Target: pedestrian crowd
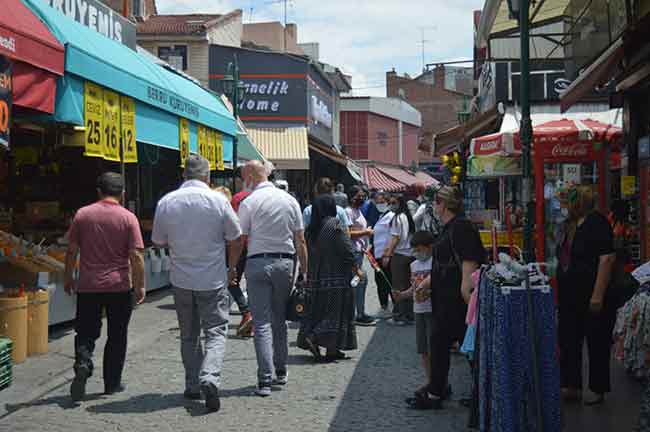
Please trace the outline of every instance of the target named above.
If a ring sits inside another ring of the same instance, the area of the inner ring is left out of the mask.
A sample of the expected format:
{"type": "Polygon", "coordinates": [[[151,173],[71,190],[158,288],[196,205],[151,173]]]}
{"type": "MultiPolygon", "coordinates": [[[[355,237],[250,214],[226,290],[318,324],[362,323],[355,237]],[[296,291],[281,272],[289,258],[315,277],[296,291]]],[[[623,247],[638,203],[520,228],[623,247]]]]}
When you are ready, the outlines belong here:
{"type": "MultiPolygon", "coordinates": [[[[352,186],[346,190],[325,177],[315,182],[311,204],[302,209],[285,184],[272,184],[268,166],[252,160],[241,169],[242,191],[232,196],[226,187],[210,188],[210,163],[200,156],[191,155],[185,163],[183,185],[159,200],[153,224],[152,243],[170,250],[171,262],[170,276],[180,332],[180,350],[185,372],[185,398],[204,401],[210,411],[220,410],[219,390],[225,353],[231,298],[243,316],[236,333],[242,337],[253,337],[258,367],[255,394],[270,397],[273,387],[289,382],[287,310],[297,292],[307,293],[296,346],[311,353],[315,362],[334,362],[350,358],[346,353],[357,348],[356,326],[375,326],[380,319],[397,326],[414,326],[417,354],[422,358],[423,382],[405,402],[413,409],[440,409],[452,393],[449,378],[451,352],[465,339],[467,305],[477,282],[471,276],[487,259],[478,231],[464,215],[462,193],[458,188],[449,186],[416,189],[415,197],[352,186]],[[369,267],[373,270],[381,309],[370,315],[365,306],[369,267]]],[[[86,382],[93,372],[92,353],[101,328],[102,308],[108,317],[108,339],[104,353],[104,383],[107,394],[121,391],[129,321],[134,303],[140,303],[145,299],[143,245],[137,218],[118,204],[124,186],[119,174],[107,173],[98,178],[99,202],[78,211],[68,235],[70,244],[66,260],[66,292],[79,294],[75,346],[75,376],[70,389],[73,401],[84,399],[86,382]],[[76,283],[73,277],[77,254],[80,258],[80,278],[76,283]]],[[[602,403],[609,384],[609,339],[614,317],[606,291],[613,271],[613,242],[608,220],[594,210],[593,197],[584,189],[579,189],[570,196],[568,225],[560,249],[560,287],[559,314],[563,396],[577,400],[582,386],[582,342],[586,338],[589,347],[591,404],[602,403]]]]}

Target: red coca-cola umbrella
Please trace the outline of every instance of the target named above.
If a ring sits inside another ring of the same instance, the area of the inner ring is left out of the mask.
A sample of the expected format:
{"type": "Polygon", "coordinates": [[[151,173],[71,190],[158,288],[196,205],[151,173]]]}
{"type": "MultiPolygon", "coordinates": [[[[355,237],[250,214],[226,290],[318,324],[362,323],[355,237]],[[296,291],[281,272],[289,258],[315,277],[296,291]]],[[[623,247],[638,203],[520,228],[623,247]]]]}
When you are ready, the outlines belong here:
{"type": "MultiPolygon", "coordinates": [[[[615,149],[619,148],[622,138],[622,129],[617,126],[589,119],[581,120],[564,118],[559,120],[547,122],[533,127],[533,151],[540,146],[546,147],[549,142],[552,147],[556,147],[555,153],[578,152],[577,156],[584,156],[589,143],[607,143],[615,149]]],[[[521,148],[519,130],[496,133],[472,139],[470,150],[471,154],[475,156],[508,155],[521,155],[521,148]]]]}

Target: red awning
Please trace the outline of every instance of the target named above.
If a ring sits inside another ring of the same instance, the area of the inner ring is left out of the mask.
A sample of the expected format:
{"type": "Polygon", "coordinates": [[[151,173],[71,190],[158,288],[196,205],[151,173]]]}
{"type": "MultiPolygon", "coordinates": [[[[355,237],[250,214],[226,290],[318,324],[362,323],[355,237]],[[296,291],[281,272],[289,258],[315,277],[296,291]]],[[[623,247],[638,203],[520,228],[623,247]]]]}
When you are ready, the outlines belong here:
{"type": "Polygon", "coordinates": [[[0,13],[0,53],[17,61],[21,61],[58,75],[63,75],[64,69],[64,48],[50,32],[46,26],[19,0],[2,0],[2,13],[0,13]]]}
{"type": "Polygon", "coordinates": [[[416,183],[419,183],[420,181],[416,176],[405,170],[400,168],[388,167],[384,166],[380,166],[376,168],[378,168],[381,172],[399,182],[408,186],[411,186],[416,183]]]}
{"type": "Polygon", "coordinates": [[[369,188],[391,192],[398,192],[406,189],[406,184],[401,183],[384,174],[378,168],[371,166],[367,166],[363,168],[364,181],[369,188]]]}
{"type": "Polygon", "coordinates": [[[428,174],[422,171],[416,171],[415,174],[416,178],[426,186],[424,187],[432,186],[432,185],[436,186],[440,183],[438,181],[428,174]]]}
{"type": "Polygon", "coordinates": [[[3,0],[2,4],[3,10],[0,14],[0,53],[14,60],[13,75],[13,103],[18,106],[49,113],[53,113],[54,109],[56,90],[56,78],[64,74],[64,48],[50,32],[46,26],[19,0],[3,0]]]}

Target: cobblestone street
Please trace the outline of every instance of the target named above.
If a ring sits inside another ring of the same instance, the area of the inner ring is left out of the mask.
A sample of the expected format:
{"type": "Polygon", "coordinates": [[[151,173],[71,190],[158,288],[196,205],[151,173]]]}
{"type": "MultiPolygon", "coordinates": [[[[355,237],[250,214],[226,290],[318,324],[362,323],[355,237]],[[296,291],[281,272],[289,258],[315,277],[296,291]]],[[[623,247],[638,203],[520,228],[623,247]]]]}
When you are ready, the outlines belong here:
{"type": "MultiPolygon", "coordinates": [[[[262,399],[252,394],[257,377],[253,341],[234,337],[234,330],[230,329],[221,392],[222,410],[214,414],[207,414],[202,403],[186,401],[181,395],[184,388],[183,370],[179,350],[179,334],[170,290],[151,295],[148,302],[137,310],[132,322],[130,348],[125,375],[126,392],[112,396],[101,396],[101,360],[88,384],[88,400],[76,406],[71,403],[68,393],[71,372],[74,331],[64,329],[47,356],[29,359],[27,363],[17,366],[14,386],[0,395],[4,415],[0,419],[0,431],[31,431],[65,432],[80,431],[211,431],[215,430],[290,431],[294,430],[339,432],[370,431],[466,431],[466,410],[456,401],[449,403],[447,410],[437,413],[431,411],[419,412],[406,409],[403,399],[424,381],[415,350],[415,327],[392,327],[381,321],[377,327],[359,327],[359,350],[352,354],[352,360],[327,365],[313,364],[308,353],[297,348],[293,342],[290,351],[290,382],[286,388],[276,388],[271,398],[262,399]],[[36,377],[44,367],[51,368],[50,375],[59,367],[63,368],[59,376],[39,381],[36,377]],[[35,397],[39,387],[44,390],[35,397]]],[[[467,366],[460,356],[454,359],[452,382],[457,400],[469,391],[467,366]]],[[[375,288],[372,282],[368,289],[369,311],[377,310],[375,288]]],[[[297,327],[291,326],[290,341],[296,341],[297,327]]],[[[235,326],[241,317],[233,314],[230,325],[235,326]]],[[[102,339],[97,354],[101,355],[102,339]]]]}

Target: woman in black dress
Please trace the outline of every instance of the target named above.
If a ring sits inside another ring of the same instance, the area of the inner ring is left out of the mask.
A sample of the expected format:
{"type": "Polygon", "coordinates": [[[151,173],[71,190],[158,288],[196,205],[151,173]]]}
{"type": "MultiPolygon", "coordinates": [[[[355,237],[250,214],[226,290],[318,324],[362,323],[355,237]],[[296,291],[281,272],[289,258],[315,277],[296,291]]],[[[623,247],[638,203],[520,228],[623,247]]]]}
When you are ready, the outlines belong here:
{"type": "Polygon", "coordinates": [[[317,361],[326,360],[330,361],[348,358],[342,351],[357,349],[357,341],[354,323],[354,295],[350,282],[353,276],[352,272],[354,261],[353,247],[347,230],[337,218],[336,204],[333,195],[325,194],[316,198],[313,204],[311,222],[307,230],[307,239],[309,251],[309,268],[308,277],[310,289],[308,316],[303,320],[298,336],[298,346],[311,352],[317,361]],[[326,356],[322,357],[320,347],[326,348],[326,356]]]}
{"type": "Polygon", "coordinates": [[[582,387],[583,347],[586,338],[589,361],[589,388],[592,393],[584,398],[585,405],[594,405],[604,403],[604,394],[610,392],[610,356],[613,329],[616,316],[616,309],[612,296],[617,294],[608,289],[612,271],[616,258],[614,249],[612,229],[606,217],[594,209],[594,197],[590,186],[579,186],[570,189],[567,195],[569,212],[564,238],[560,244],[558,277],[559,313],[559,335],[562,393],[565,400],[580,400],[582,387]]]}

